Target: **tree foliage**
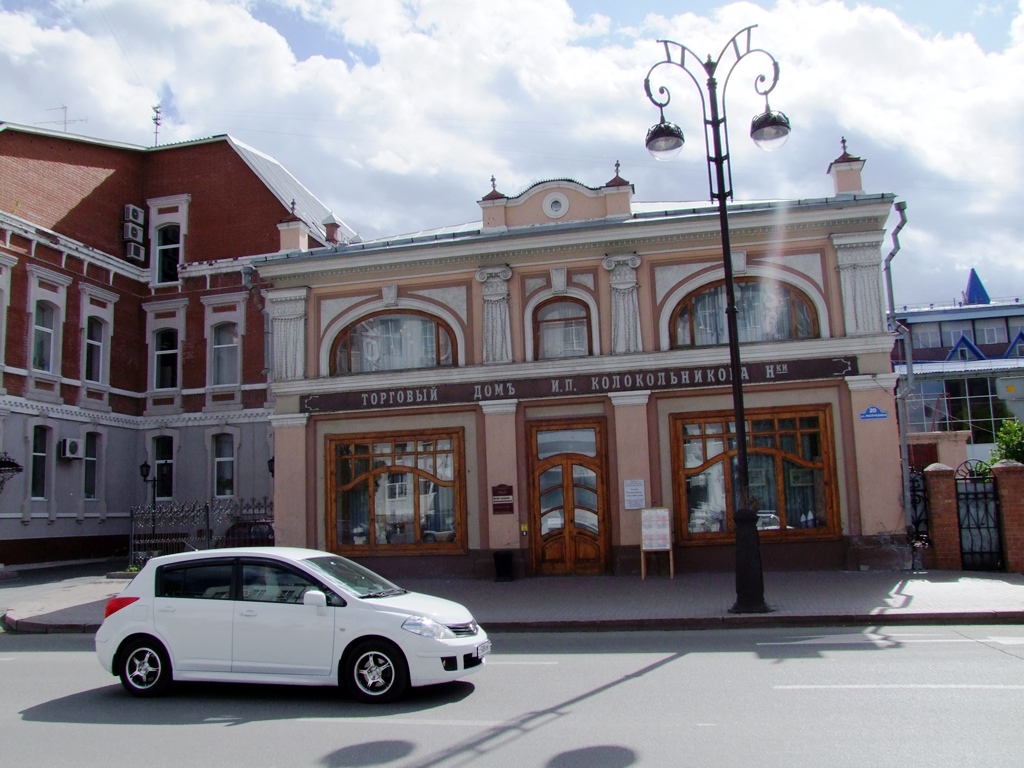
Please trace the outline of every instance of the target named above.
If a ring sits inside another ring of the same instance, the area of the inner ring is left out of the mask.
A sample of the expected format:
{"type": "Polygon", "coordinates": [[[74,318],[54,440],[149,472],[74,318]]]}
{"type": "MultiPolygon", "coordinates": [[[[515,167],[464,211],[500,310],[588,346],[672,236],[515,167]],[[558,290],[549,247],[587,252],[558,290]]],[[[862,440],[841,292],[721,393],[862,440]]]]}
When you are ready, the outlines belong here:
{"type": "Polygon", "coordinates": [[[1004,459],[1024,463],[1024,425],[1021,421],[1014,419],[1005,419],[1002,424],[996,436],[996,447],[992,452],[991,464],[1004,459]]]}

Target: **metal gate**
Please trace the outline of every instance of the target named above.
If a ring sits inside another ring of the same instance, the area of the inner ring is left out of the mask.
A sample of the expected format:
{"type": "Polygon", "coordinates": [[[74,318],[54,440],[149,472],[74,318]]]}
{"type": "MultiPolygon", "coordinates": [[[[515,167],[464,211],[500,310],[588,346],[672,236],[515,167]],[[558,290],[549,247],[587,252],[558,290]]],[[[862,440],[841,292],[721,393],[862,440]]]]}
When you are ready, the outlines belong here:
{"type": "Polygon", "coordinates": [[[130,509],[131,525],[129,544],[129,562],[133,565],[141,565],[151,557],[158,555],[230,546],[271,545],[275,544],[273,522],[274,508],[272,499],[264,497],[260,499],[227,499],[135,506],[130,509]]]}
{"type": "Polygon", "coordinates": [[[998,571],[1004,568],[1000,530],[1000,513],[994,478],[986,464],[976,460],[968,460],[959,466],[956,473],[957,499],[961,546],[962,566],[963,570],[998,571]]]}

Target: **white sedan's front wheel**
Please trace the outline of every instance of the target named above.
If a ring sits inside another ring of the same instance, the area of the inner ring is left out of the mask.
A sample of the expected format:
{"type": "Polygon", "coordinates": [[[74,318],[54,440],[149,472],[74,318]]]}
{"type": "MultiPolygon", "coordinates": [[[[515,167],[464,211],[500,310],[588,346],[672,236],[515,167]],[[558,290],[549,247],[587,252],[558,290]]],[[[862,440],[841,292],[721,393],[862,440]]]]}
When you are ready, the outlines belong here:
{"type": "Polygon", "coordinates": [[[405,659],[401,651],[391,643],[381,640],[369,640],[358,644],[349,653],[343,666],[343,674],[345,685],[352,696],[358,700],[369,703],[383,703],[396,700],[404,694],[408,686],[408,672],[405,659]]]}

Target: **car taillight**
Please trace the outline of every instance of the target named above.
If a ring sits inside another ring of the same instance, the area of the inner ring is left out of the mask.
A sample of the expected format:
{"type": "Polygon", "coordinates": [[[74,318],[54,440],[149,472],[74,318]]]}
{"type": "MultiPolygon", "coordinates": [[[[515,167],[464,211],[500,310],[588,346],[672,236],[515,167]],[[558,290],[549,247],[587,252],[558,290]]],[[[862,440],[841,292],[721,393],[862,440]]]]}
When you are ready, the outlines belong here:
{"type": "Polygon", "coordinates": [[[140,597],[123,597],[117,596],[108,601],[105,609],[104,618],[108,617],[125,607],[137,601],[140,597]]]}

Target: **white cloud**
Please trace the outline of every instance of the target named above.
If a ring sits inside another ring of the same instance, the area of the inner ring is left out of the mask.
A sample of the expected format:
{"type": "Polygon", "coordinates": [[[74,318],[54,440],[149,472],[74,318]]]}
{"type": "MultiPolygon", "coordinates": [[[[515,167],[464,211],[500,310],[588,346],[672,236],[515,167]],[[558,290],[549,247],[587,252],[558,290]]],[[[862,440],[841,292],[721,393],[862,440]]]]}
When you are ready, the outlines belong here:
{"type": "Polygon", "coordinates": [[[174,98],[161,132],[162,143],[227,132],[275,156],[341,217],[366,236],[404,232],[474,219],[493,173],[501,191],[514,195],[535,179],[570,176],[595,186],[610,178],[617,159],[642,200],[708,198],[697,91],[681,71],[668,75],[673,100],[666,114],[687,131],[688,148],[676,163],[656,164],[642,148],[643,134],[659,113],[643,95],[642,78],[662,54],[658,36],[683,41],[701,57],[718,53],[737,29],[758,23],[752,40],[778,57],[782,76],[770,102],[793,119],[794,135],[784,150],[769,155],[757,151],[746,138],[747,121],[764,107],[751,85],[767,59],[743,61],[726,89],[736,198],[828,196],[832,184],[824,172],[845,134],[852,152],[868,158],[864,176],[868,192],[893,191],[909,200],[909,222],[895,270],[901,303],[928,301],[927,289],[953,296],[966,280],[965,264],[978,268],[993,295],[1024,293],[1024,260],[1017,258],[1024,231],[1017,213],[1022,203],[1022,155],[1017,134],[1024,104],[1024,9],[1003,5],[1009,42],[1003,50],[985,52],[969,34],[929,35],[888,9],[831,0],[779,0],[773,5],[744,2],[720,5],[710,15],[665,15],[666,3],[654,3],[641,24],[629,28],[606,16],[575,16],[565,0],[146,0],[64,0],[15,14],[0,4],[0,119],[31,124],[55,117],[45,110],[65,103],[79,133],[142,144],[152,142],[151,108],[164,92],[174,98]],[[297,60],[287,41],[312,29],[326,32],[319,54],[297,60]],[[273,3],[306,26],[277,30],[252,15],[273,3]]]}

